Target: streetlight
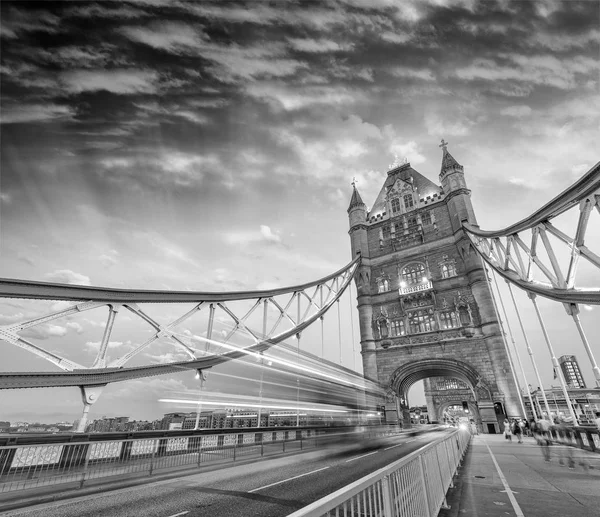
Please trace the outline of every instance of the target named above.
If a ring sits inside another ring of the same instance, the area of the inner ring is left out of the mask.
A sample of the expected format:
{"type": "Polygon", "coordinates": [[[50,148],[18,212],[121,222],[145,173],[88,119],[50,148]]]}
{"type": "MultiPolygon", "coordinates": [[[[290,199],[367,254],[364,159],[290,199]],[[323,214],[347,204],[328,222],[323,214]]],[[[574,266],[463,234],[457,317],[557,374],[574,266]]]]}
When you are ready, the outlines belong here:
{"type": "Polygon", "coordinates": [[[206,379],[206,374],[201,369],[197,369],[195,375],[195,379],[200,381],[200,390],[196,417],[194,430],[198,430],[199,426],[200,413],[201,409],[201,396],[203,388],[204,382],[206,379]]]}

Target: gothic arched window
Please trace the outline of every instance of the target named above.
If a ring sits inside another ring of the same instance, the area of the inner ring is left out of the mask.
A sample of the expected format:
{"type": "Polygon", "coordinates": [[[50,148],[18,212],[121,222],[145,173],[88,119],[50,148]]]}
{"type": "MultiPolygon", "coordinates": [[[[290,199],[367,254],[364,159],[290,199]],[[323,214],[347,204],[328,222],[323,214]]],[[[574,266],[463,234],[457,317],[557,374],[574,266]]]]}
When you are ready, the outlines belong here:
{"type": "Polygon", "coordinates": [[[391,321],[391,336],[401,336],[405,334],[405,327],[404,322],[401,318],[396,320],[391,321]]]}
{"type": "Polygon", "coordinates": [[[387,338],[389,334],[388,330],[387,321],[384,319],[380,319],[378,323],[380,332],[381,339],[383,339],[387,338]]]}
{"type": "Polygon", "coordinates": [[[409,316],[409,320],[410,328],[411,333],[416,333],[432,331],[434,328],[434,319],[432,314],[425,310],[420,310],[413,313],[409,316]]]}
{"type": "Polygon", "coordinates": [[[404,205],[407,211],[413,208],[414,204],[413,198],[412,194],[405,194],[403,197],[404,205]]]}
{"type": "Polygon", "coordinates": [[[431,212],[427,211],[428,212],[423,212],[421,215],[421,220],[423,225],[430,225],[432,222],[431,216],[431,212]]]}
{"type": "Polygon", "coordinates": [[[441,269],[442,278],[449,278],[457,275],[456,270],[455,264],[453,263],[444,263],[446,264],[442,264],[441,269]]]}
{"type": "Polygon", "coordinates": [[[378,293],[381,293],[389,291],[389,280],[385,278],[379,278],[378,280],[377,278],[378,288],[378,293]]]}
{"type": "Polygon", "coordinates": [[[440,313],[440,324],[442,329],[446,329],[455,328],[460,326],[456,313],[453,311],[444,311],[440,313]]]}
{"type": "Polygon", "coordinates": [[[411,264],[402,269],[401,275],[404,282],[408,285],[416,284],[421,282],[425,276],[426,271],[424,265],[419,263],[414,263],[416,264],[411,264]]]}
{"type": "Polygon", "coordinates": [[[391,200],[391,209],[393,214],[395,214],[400,212],[400,202],[399,198],[395,198],[391,200]]]}
{"type": "Polygon", "coordinates": [[[460,322],[462,326],[466,326],[471,324],[471,317],[469,313],[468,309],[466,306],[462,306],[459,308],[459,312],[460,322]]]}

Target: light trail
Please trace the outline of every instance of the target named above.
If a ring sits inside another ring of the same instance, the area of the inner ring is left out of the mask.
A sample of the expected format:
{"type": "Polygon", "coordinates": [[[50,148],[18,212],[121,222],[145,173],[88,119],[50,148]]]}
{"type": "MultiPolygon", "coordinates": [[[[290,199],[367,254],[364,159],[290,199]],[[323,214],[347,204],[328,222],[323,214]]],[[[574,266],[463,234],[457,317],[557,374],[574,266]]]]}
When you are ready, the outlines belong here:
{"type": "MultiPolygon", "coordinates": [[[[348,410],[330,409],[322,409],[305,406],[283,406],[267,405],[227,402],[220,402],[204,401],[203,399],[202,404],[217,406],[233,406],[247,408],[258,408],[277,409],[295,411],[304,410],[320,412],[348,413],[348,410]]],[[[159,399],[159,402],[182,404],[188,404],[197,405],[199,401],[183,399],[159,399]]]]}

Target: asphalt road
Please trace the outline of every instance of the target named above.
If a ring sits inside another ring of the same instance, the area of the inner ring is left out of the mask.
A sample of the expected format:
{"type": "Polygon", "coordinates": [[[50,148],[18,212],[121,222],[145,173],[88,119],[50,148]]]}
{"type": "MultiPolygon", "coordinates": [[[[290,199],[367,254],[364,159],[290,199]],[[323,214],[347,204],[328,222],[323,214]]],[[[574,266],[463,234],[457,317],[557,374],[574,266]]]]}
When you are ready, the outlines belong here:
{"type": "Polygon", "coordinates": [[[389,438],[377,448],[359,450],[340,447],[265,460],[250,464],[234,466],[211,472],[201,473],[59,502],[40,505],[5,513],[6,516],[49,517],[192,517],[208,516],[215,517],[247,516],[274,517],[287,515],[377,470],[442,436],[440,432],[411,437],[405,434],[389,438]]]}

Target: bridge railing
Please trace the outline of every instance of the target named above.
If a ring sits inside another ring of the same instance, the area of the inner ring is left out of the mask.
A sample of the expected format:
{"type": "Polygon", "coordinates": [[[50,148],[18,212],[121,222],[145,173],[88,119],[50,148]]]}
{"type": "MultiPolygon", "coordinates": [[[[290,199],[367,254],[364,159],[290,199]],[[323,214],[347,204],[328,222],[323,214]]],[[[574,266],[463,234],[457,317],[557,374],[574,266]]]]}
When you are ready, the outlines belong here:
{"type": "Polygon", "coordinates": [[[365,439],[373,433],[394,433],[399,430],[394,425],[360,432],[354,427],[308,428],[278,428],[236,429],[225,431],[173,432],[161,437],[108,439],[104,434],[104,439],[91,441],[95,436],[78,437],[78,441],[9,445],[0,445],[0,493],[10,492],[69,484],[74,488],[82,487],[91,480],[152,475],[156,473],[230,462],[250,457],[258,457],[302,450],[309,447],[324,447],[342,440],[349,442],[356,439],[365,439]]]}
{"type": "Polygon", "coordinates": [[[441,508],[447,507],[446,500],[446,493],[449,487],[453,486],[452,480],[467,449],[471,436],[467,430],[457,430],[399,460],[306,507],[291,514],[287,517],[312,517],[329,516],[344,517],[348,516],[373,515],[380,517],[420,516],[435,517],[441,508]]]}
{"type": "Polygon", "coordinates": [[[550,429],[550,434],[552,441],[559,443],[576,447],[593,452],[597,452],[600,453],[600,430],[595,427],[580,426],[576,427],[564,429],[554,428],[550,429]]]}

